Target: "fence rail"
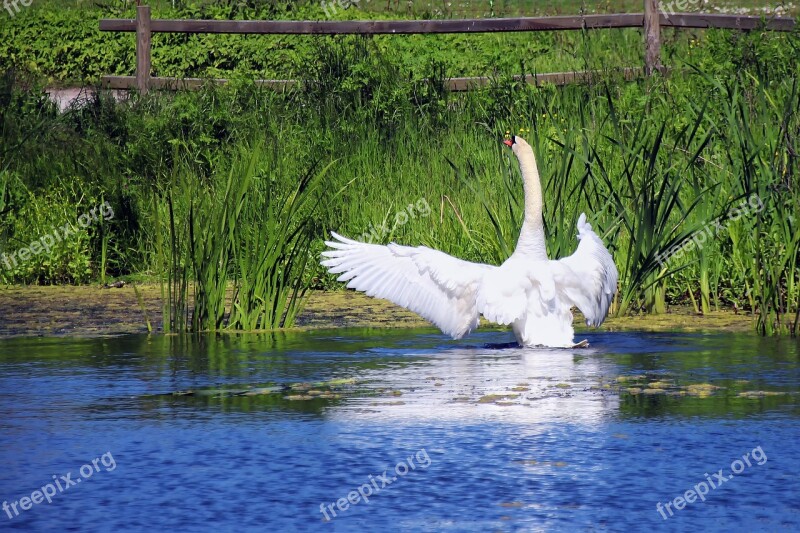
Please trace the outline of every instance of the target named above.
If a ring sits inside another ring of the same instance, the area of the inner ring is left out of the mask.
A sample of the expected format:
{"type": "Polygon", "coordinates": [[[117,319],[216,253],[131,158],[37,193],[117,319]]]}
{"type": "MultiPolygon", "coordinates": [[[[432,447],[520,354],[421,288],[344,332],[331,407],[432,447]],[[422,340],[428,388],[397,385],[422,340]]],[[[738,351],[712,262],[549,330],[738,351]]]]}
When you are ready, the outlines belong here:
{"type": "MultiPolygon", "coordinates": [[[[522,76],[513,76],[513,78],[534,85],[550,84],[563,85],[574,83],[584,83],[599,79],[602,73],[587,71],[579,72],[565,72],[534,74],[522,76]]],[[[208,83],[220,85],[228,83],[228,79],[217,79],[209,80],[198,78],[152,77],[148,88],[158,90],[196,90],[208,83]]],[[[492,84],[493,78],[486,76],[480,77],[458,77],[445,79],[445,88],[450,91],[466,91],[492,84]]],[[[126,90],[137,87],[137,78],[133,76],[103,76],[103,86],[108,89],[117,90],[126,90]]],[[[285,90],[299,85],[299,80],[257,80],[253,83],[259,86],[269,87],[276,90],[285,90]]],[[[631,80],[642,74],[641,68],[622,68],[612,71],[616,75],[626,80],[631,80]]]]}
{"type": "MultiPolygon", "coordinates": [[[[317,21],[213,20],[191,20],[151,19],[149,6],[137,6],[137,19],[100,19],[99,26],[100,31],[123,32],[137,32],[136,54],[137,60],[136,76],[103,76],[103,83],[106,87],[124,89],[136,88],[144,94],[151,88],[180,87],[179,80],[172,78],[151,78],[151,33],[278,34],[329,35],[352,34],[370,35],[383,34],[401,35],[406,34],[512,32],[583,30],[594,30],[616,28],[643,28],[645,52],[645,73],[661,70],[660,51],[660,27],[685,28],[716,28],[746,31],[763,28],[774,31],[794,31],[795,19],[778,17],[767,19],[755,16],[684,13],[669,14],[659,10],[659,0],[644,0],[644,13],[481,19],[437,20],[317,21]]],[[[592,77],[593,73],[555,73],[525,77],[531,83],[544,82],[567,83],[592,77]]],[[[487,78],[455,78],[448,83],[450,90],[464,90],[487,83],[487,78]]],[[[295,82],[291,80],[262,80],[262,84],[283,88],[295,82]]],[[[193,81],[182,86],[192,88],[198,84],[193,81]]]]}
{"type": "MultiPolygon", "coordinates": [[[[400,34],[464,33],[552,31],[594,29],[643,28],[645,14],[641,13],[574,16],[528,17],[483,19],[431,20],[306,21],[228,20],[193,20],[161,19],[151,20],[150,33],[270,34],[318,34],[322,35],[355,34],[369,35],[382,34],[400,34]]],[[[761,28],[777,31],[793,31],[795,19],[785,17],[766,19],[757,16],[685,13],[667,14],[659,13],[659,25],[663,27],[696,28],[715,28],[745,30],[761,28]]],[[[103,31],[122,32],[136,32],[138,19],[101,19],[99,29],[103,31]]]]}
{"type": "MultiPolygon", "coordinates": [[[[504,18],[488,19],[430,20],[377,20],[355,21],[279,21],[257,20],[185,20],[165,19],[152,21],[150,32],[249,34],[322,34],[326,35],[349,34],[409,34],[454,33],[509,32],[566,30],[609,28],[641,27],[643,23],[643,13],[636,14],[571,16],[504,18]]],[[[102,19],[99,26],[102,31],[136,31],[137,19],[102,19]]]]}

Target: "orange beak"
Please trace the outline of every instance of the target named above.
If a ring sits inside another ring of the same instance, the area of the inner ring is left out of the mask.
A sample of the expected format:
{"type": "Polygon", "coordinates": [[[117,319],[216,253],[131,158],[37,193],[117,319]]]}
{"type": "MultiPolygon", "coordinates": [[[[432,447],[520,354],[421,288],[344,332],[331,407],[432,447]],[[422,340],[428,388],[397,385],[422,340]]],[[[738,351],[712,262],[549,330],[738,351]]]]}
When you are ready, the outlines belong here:
{"type": "Polygon", "coordinates": [[[507,139],[503,141],[503,144],[508,145],[506,146],[511,147],[513,146],[513,142],[511,139],[507,139]]]}

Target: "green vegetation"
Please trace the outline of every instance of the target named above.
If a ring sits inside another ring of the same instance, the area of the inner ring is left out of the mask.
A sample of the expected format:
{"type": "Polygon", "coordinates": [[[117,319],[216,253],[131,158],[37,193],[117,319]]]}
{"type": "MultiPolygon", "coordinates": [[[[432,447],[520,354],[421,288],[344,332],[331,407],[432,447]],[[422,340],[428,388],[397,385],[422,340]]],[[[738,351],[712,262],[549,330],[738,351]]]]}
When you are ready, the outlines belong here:
{"type": "MultiPolygon", "coordinates": [[[[642,65],[641,34],[635,29],[589,33],[571,32],[390,36],[376,36],[371,43],[384,54],[391,55],[403,68],[399,75],[406,80],[418,80],[429,73],[431,63],[443,66],[450,76],[482,75],[519,69],[523,62],[525,71],[549,72],[642,65]]],[[[102,75],[135,75],[135,37],[133,33],[111,33],[98,31],[98,20],[102,18],[130,18],[136,15],[129,2],[122,7],[71,9],[30,8],[9,19],[4,18],[0,27],[0,63],[50,84],[67,86],[97,83],[102,75]]],[[[331,37],[292,35],[254,35],[164,34],[153,34],[153,76],[217,78],[235,76],[268,79],[305,79],[317,56],[320,41],[336,41],[331,37]]],[[[310,2],[293,10],[270,3],[257,3],[258,7],[248,8],[243,4],[232,7],[222,3],[198,3],[179,8],[153,6],[153,18],[252,19],[294,19],[327,20],[319,4],[310,2]]],[[[336,19],[387,18],[387,14],[347,9],[336,13],[336,19]]]]}
{"type": "MultiPolygon", "coordinates": [[[[371,40],[376,48],[402,66],[399,75],[405,80],[419,80],[430,73],[431,64],[439,65],[451,76],[491,75],[506,72],[555,72],[640,66],[643,62],[641,32],[635,28],[614,30],[484,34],[377,36],[371,40]]],[[[22,9],[12,17],[0,10],[0,71],[14,68],[19,74],[57,86],[96,84],[102,75],[133,75],[135,70],[134,33],[100,32],[98,21],[103,18],[135,18],[135,3],[125,0],[38,0],[30,7],[22,9]]],[[[319,0],[150,0],[153,18],[300,20],[475,17],[620,12],[641,12],[642,0],[615,2],[568,0],[564,2],[529,0],[463,0],[459,2],[362,0],[350,8],[325,9],[319,0]]],[[[156,33],[152,41],[153,76],[213,78],[244,77],[268,79],[307,79],[310,66],[318,59],[318,42],[335,38],[297,35],[228,35],[156,33]]],[[[665,57],[672,63],[674,58],[686,59],[696,53],[692,40],[703,32],[668,30],[663,28],[665,57]]],[[[711,12],[748,12],[768,16],[753,0],[712,0],[702,5],[711,12]]],[[[687,10],[695,11],[699,3],[687,2],[687,10]]]]}
{"type": "MultiPolygon", "coordinates": [[[[689,302],[704,314],[728,305],[756,313],[760,333],[796,332],[800,310],[800,233],[797,226],[800,198],[797,188],[799,142],[798,35],[710,32],[699,39],[690,32],[672,37],[666,56],[679,70],[670,76],[625,83],[610,72],[591,85],[535,88],[514,80],[512,75],[531,71],[536,39],[508,53],[507,42],[481,35],[483,50],[457,54],[437,48],[450,37],[394,39],[403,46],[387,46],[387,39],[354,37],[307,39],[300,87],[281,93],[256,87],[240,69],[230,85],[189,93],[156,93],[119,103],[103,93],[62,114],[34,88],[53,67],[9,70],[0,89],[0,253],[14,253],[108,200],[115,215],[80,230],[45,253],[34,253],[8,268],[0,254],[0,281],[11,283],[82,283],[103,278],[135,275],[162,279],[167,303],[165,323],[173,330],[255,329],[292,325],[306,287],[329,288],[338,286],[317,264],[325,236],[332,230],[357,238],[428,245],[469,260],[500,263],[512,250],[521,216],[521,189],[515,159],[499,142],[506,131],[524,135],[537,150],[544,186],[550,255],[569,255],[575,247],[575,222],[582,211],[609,245],[622,275],[615,313],[663,312],[669,303],[689,302]],[[465,95],[443,91],[443,78],[493,64],[491,57],[509,59],[497,64],[494,85],[465,95]]],[[[612,40],[620,50],[640,37],[636,31],[540,35],[545,40],[573,39],[580,68],[605,66],[612,40]]],[[[215,71],[188,65],[171,73],[211,74],[215,71]]],[[[110,49],[115,64],[132,63],[131,50],[118,54],[110,49]]],[[[104,73],[103,65],[86,61],[87,69],[104,73]]],[[[293,56],[295,50],[281,42],[276,48],[293,56]]],[[[214,57],[207,51],[197,52],[208,62],[214,57]]],[[[104,57],[88,49],[86,58],[104,57]]]]}
{"type": "Polygon", "coordinates": [[[303,209],[314,194],[319,178],[328,168],[316,173],[313,166],[285,191],[274,187],[289,164],[283,165],[287,155],[275,150],[265,150],[265,141],[259,140],[251,145],[244,142],[240,154],[234,154],[224,176],[212,174],[206,182],[196,180],[191,164],[177,166],[177,179],[162,187],[153,205],[156,228],[157,258],[168,258],[168,264],[161,268],[168,275],[164,315],[165,329],[202,331],[226,328],[248,330],[277,328],[293,324],[308,286],[303,279],[303,272],[310,257],[311,234],[308,230],[316,207],[303,209]],[[189,312],[189,280],[193,281],[193,310],[189,312]],[[233,281],[233,295],[226,310],[229,281],[233,281]],[[168,251],[163,251],[162,232],[169,235],[168,251]]]}

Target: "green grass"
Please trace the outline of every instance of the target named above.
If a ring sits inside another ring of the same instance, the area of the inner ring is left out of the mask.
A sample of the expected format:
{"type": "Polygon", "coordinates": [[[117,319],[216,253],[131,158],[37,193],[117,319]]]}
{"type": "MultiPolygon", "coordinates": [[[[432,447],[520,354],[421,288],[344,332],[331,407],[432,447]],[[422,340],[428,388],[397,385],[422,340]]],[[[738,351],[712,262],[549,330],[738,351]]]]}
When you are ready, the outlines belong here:
{"type": "MultiPolygon", "coordinates": [[[[565,256],[575,249],[575,222],[582,211],[611,248],[620,272],[620,293],[613,309],[618,313],[661,312],[673,302],[694,302],[699,312],[730,305],[758,314],[761,333],[796,332],[799,303],[797,157],[800,131],[796,35],[707,33],[702,40],[687,32],[667,39],[665,57],[688,72],[627,83],[609,73],[592,85],[536,88],[515,81],[511,75],[532,71],[531,62],[505,64],[495,72],[493,86],[464,95],[444,92],[440,82],[458,67],[505,56],[507,43],[486,35],[485,50],[470,49],[459,59],[449,52],[425,65],[412,62],[436,47],[436,41],[350,38],[317,40],[310,49],[301,87],[278,94],[238,78],[226,88],[213,87],[194,93],[154,93],[119,105],[101,94],[84,107],[60,115],[36,90],[26,90],[27,75],[7,76],[0,93],[0,250],[14,250],[106,198],[118,215],[106,225],[92,229],[42,262],[26,263],[26,271],[0,270],[4,282],[76,282],[143,273],[162,279],[173,330],[255,329],[290,325],[307,287],[328,288],[339,286],[317,265],[324,237],[332,230],[351,236],[434,247],[469,260],[499,263],[511,252],[521,217],[521,187],[514,157],[499,141],[507,130],[528,137],[537,153],[544,182],[548,248],[552,256],[565,256]],[[720,216],[725,227],[711,239],[662,264],[658,260],[720,216]],[[741,200],[756,194],[765,208],[734,220],[729,215],[741,200]]],[[[603,67],[609,59],[604,49],[639,40],[636,33],[576,33],[575,61],[587,67],[603,67]]]]}
{"type": "Polygon", "coordinates": [[[176,168],[174,180],[162,188],[159,197],[150,205],[156,225],[161,250],[156,256],[167,261],[161,270],[167,272],[164,281],[165,329],[172,331],[201,331],[274,329],[293,325],[308,286],[302,277],[308,261],[312,235],[308,230],[316,209],[317,187],[327,168],[319,169],[311,162],[307,171],[287,191],[276,191],[272,186],[273,178],[284,170],[286,161],[294,156],[268,146],[262,137],[239,147],[236,153],[204,182],[197,182],[190,165],[182,164],[176,168]],[[170,247],[163,251],[165,241],[170,247]]]}
{"type": "MultiPolygon", "coordinates": [[[[421,16],[425,15],[455,17],[558,15],[570,15],[584,13],[611,13],[640,12],[644,9],[642,0],[593,1],[579,0],[465,0],[456,1],[442,0],[355,0],[351,10],[369,12],[421,16]]],[[[757,0],[690,0],[682,3],[688,12],[696,12],[702,9],[709,13],[746,11],[755,12],[765,4],[757,0]]],[[[34,5],[51,8],[90,9],[98,7],[115,7],[119,9],[130,9],[131,2],[123,0],[34,0],[34,5]]],[[[196,5],[212,5],[238,8],[255,3],[227,0],[190,1],[186,0],[148,0],[147,4],[157,10],[196,5]]],[[[320,1],[306,0],[268,2],[279,9],[296,9],[300,7],[319,5],[320,1]]],[[[671,0],[661,1],[664,6],[671,5],[671,0]]]]}
{"type": "MultiPolygon", "coordinates": [[[[642,64],[641,32],[633,29],[589,32],[541,32],[531,33],[376,36],[370,40],[378,50],[398,59],[403,65],[401,75],[404,79],[417,80],[428,76],[435,67],[444,68],[449,76],[474,76],[521,69],[537,72],[556,72],[592,68],[637,66],[642,64]]],[[[74,86],[97,83],[102,75],[135,75],[135,42],[133,34],[99,32],[97,20],[104,16],[132,16],[126,12],[109,13],[96,9],[91,11],[38,9],[23,12],[0,25],[0,61],[33,79],[52,85],[74,86]]],[[[160,76],[215,78],[248,77],[267,79],[306,79],[319,55],[319,48],[330,43],[354,43],[355,37],[328,37],[293,35],[270,35],[154,34],[152,42],[152,75],[160,76]]],[[[191,10],[163,12],[162,16],[173,18],[196,16],[191,10]]],[[[202,18],[229,18],[228,13],[209,8],[202,18]]],[[[381,17],[380,13],[360,13],[367,18],[381,17]]],[[[303,18],[314,18],[310,10],[302,13],[303,18]]],[[[273,18],[252,14],[254,18],[273,18]]],[[[348,11],[347,18],[356,15],[348,11]]]]}
{"type": "MultiPolygon", "coordinates": [[[[407,80],[420,80],[440,68],[450,77],[490,75],[511,71],[550,72],[643,66],[642,35],[640,29],[614,29],[608,30],[482,34],[375,36],[370,40],[381,53],[394,57],[402,67],[398,75],[407,80]]],[[[94,2],[88,1],[67,3],[41,1],[11,17],[4,16],[0,25],[0,63],[31,80],[59,86],[96,84],[102,75],[135,75],[135,36],[131,33],[99,32],[99,18],[127,18],[135,16],[134,3],[122,1],[94,2]]],[[[215,78],[246,77],[269,79],[308,79],[320,54],[319,47],[335,42],[352,43],[355,38],[287,35],[154,34],[152,42],[152,74],[158,76],[215,78]]],[[[595,12],[641,10],[640,2],[613,3],[493,2],[494,8],[487,2],[415,2],[410,13],[405,2],[399,10],[392,1],[374,0],[335,13],[335,19],[365,19],[423,17],[449,18],[461,15],[451,10],[480,10],[480,16],[503,15],[595,12]]],[[[151,2],[154,18],[251,19],[296,19],[323,20],[327,18],[319,2],[279,2],[199,1],[151,2]]],[[[705,33],[698,30],[663,30],[664,60],[670,67],[696,54],[705,33]]],[[[707,7],[713,11],[726,2],[712,2],[707,7]]]]}

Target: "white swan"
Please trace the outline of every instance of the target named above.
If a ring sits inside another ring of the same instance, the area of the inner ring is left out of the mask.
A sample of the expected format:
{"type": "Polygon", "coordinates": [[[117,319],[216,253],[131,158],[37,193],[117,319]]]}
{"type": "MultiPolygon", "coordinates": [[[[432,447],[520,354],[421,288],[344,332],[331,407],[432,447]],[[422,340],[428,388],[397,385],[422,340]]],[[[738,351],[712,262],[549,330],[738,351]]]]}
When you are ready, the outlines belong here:
{"type": "Polygon", "coordinates": [[[577,224],[579,244],[574,255],[556,261],[547,259],[542,214],[542,190],[535,156],[529,144],[518,136],[504,141],[518,158],[524,186],[525,214],[517,246],[513,254],[500,266],[466,262],[425,246],[411,247],[392,243],[386,246],[359,242],[331,233],[335,240],[325,243],[332,249],[322,253],[325,259],[321,264],[350,288],[365,292],[369,296],[387,299],[422,316],[454,339],[459,339],[478,327],[480,314],[490,321],[503,325],[511,325],[518,343],[525,346],[573,347],[572,306],[579,308],[590,326],[599,326],[604,320],[617,286],[618,273],[611,255],[586,220],[585,214],[581,214],[577,224]]]}

